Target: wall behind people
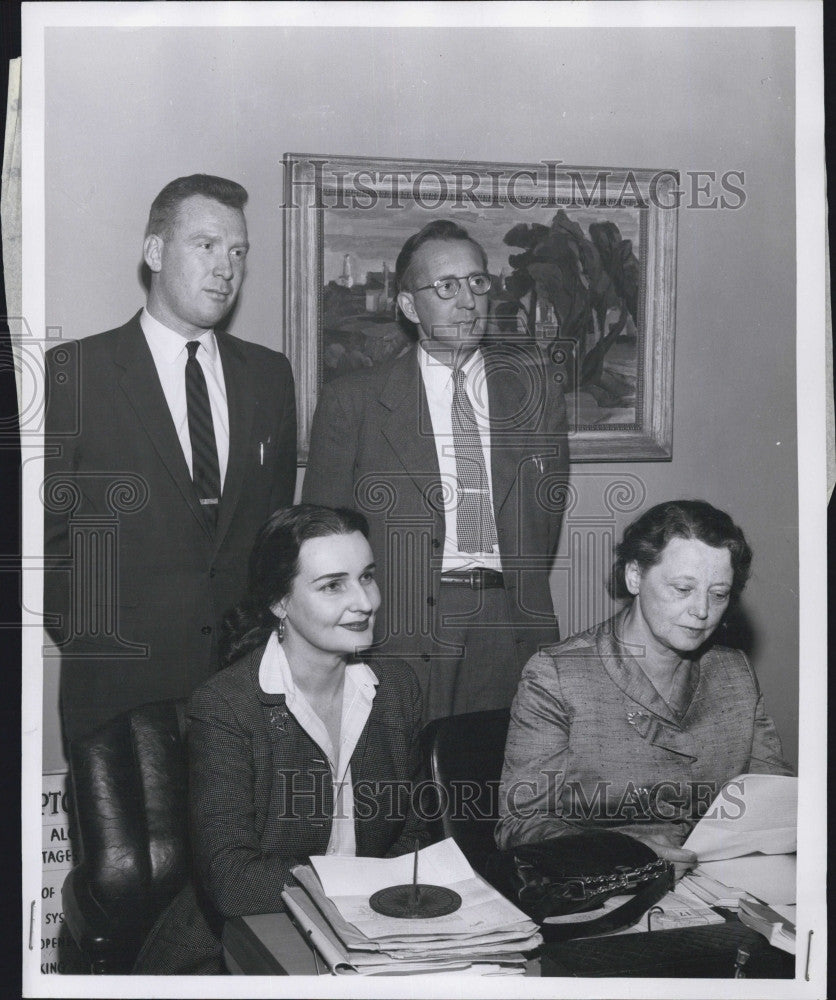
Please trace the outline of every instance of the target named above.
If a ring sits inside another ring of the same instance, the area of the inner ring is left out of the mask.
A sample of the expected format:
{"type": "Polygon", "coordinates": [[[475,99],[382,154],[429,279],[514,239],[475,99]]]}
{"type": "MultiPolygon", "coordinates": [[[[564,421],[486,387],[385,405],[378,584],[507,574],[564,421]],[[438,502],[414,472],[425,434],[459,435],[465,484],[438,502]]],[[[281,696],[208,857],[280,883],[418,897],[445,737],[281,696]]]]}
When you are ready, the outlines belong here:
{"type": "MultiPolygon", "coordinates": [[[[247,282],[229,328],[235,335],[283,349],[289,332],[282,329],[282,155],[288,151],[412,158],[534,162],[546,158],[593,166],[672,167],[683,171],[743,171],[746,203],[737,210],[683,207],[679,214],[675,371],[674,458],[669,463],[575,465],[579,502],[568,518],[553,586],[565,634],[570,624],[590,625],[608,610],[599,574],[572,581],[570,565],[596,555],[583,550],[583,538],[619,535],[635,511],[610,511],[602,501],[604,485],[623,476],[638,477],[647,505],[673,497],[702,497],[729,511],[745,530],[755,551],[754,575],[743,599],[759,677],[791,760],[797,760],[798,625],[795,382],[794,71],[792,30],[280,29],[49,29],[46,38],[46,319],[67,337],[82,337],[124,322],[145,300],[138,267],[147,208],[157,191],[174,176],[200,170],[232,177],[249,188],[248,222],[251,245],[247,282]]],[[[56,689],[48,671],[45,680],[45,770],[61,765],[56,689]]],[[[691,180],[684,175],[687,205],[691,180]]]]}

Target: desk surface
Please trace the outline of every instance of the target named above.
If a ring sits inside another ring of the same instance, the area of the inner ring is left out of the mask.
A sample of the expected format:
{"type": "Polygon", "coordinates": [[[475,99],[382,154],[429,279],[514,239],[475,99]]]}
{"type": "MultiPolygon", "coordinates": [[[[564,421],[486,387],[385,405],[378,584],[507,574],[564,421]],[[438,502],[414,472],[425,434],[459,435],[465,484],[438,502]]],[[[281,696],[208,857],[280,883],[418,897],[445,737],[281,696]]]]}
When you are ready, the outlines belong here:
{"type": "Polygon", "coordinates": [[[225,961],[230,972],[257,975],[313,975],[328,974],[328,969],[286,913],[236,917],[226,922],[222,933],[225,961]]]}
{"type": "Polygon", "coordinates": [[[747,979],[793,978],[795,974],[795,956],[775,948],[761,935],[744,925],[734,915],[724,923],[688,928],[573,940],[551,945],[545,944],[541,950],[541,972],[542,976],[676,978],[729,978],[733,976],[738,948],[744,947],[750,955],[743,969],[747,979]]]}
{"type": "MultiPolygon", "coordinates": [[[[796,957],[771,946],[761,935],[742,924],[735,917],[722,924],[682,929],[584,939],[542,946],[538,974],[533,962],[526,974],[559,977],[732,978],[738,948],[743,946],[751,953],[745,968],[746,978],[794,978],[796,957]]],[[[264,914],[234,918],[226,923],[223,933],[225,955],[230,972],[257,975],[327,975],[327,969],[286,914],[264,914]]]]}

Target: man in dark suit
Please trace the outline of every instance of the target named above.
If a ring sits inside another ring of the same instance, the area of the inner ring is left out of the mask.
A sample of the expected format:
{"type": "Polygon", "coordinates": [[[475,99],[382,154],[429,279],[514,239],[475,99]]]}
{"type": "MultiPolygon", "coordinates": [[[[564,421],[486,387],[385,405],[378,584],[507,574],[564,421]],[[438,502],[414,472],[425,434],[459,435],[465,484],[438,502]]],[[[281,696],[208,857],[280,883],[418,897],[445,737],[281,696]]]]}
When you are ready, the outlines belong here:
{"type": "Polygon", "coordinates": [[[383,601],[375,632],[379,654],[402,656],[411,664],[423,686],[426,719],[510,705],[523,665],[539,645],[559,639],[548,582],[549,570],[558,540],[568,466],[565,402],[560,388],[531,340],[483,346],[491,282],[485,251],[456,223],[439,219],[406,241],[396,263],[399,308],[417,330],[418,344],[388,364],[326,383],[315,414],[303,498],[315,503],[355,506],[368,517],[383,601]]]}
{"type": "Polygon", "coordinates": [[[46,577],[44,606],[49,630],[61,656],[61,706],[65,740],[73,739],[122,711],[148,701],[186,696],[218,668],[218,637],[224,614],[244,593],[247,559],[257,529],[274,509],[292,503],[296,472],[296,417],[292,374],[285,356],[216,329],[233,308],[243,280],[248,243],[243,209],[248,193],[235,182],[207,175],[193,175],[170,182],[152,204],[143,250],[151,280],[146,307],[121,328],[56,346],[47,355],[46,459],[44,488],[46,577]]]}

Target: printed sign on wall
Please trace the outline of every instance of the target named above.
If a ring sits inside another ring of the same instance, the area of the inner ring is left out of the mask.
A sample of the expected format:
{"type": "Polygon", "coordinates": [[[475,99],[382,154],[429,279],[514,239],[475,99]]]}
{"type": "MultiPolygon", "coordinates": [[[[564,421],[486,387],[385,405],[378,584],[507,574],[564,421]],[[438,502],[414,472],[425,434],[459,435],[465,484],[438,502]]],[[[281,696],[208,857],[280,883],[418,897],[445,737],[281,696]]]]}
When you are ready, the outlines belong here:
{"type": "Polygon", "coordinates": [[[61,890],[63,882],[74,863],[73,850],[69,831],[70,823],[66,788],[67,776],[63,773],[43,774],[42,809],[42,874],[41,937],[41,973],[83,973],[89,971],[64,922],[61,898],[61,890]]]}

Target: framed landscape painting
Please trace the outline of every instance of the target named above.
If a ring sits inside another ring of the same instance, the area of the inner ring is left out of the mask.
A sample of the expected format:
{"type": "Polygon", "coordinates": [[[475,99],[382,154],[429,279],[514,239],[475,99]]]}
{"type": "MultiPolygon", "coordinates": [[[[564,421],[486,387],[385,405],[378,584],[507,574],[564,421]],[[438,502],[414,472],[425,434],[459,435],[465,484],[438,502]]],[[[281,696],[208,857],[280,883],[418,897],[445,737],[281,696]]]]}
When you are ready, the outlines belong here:
{"type": "Polygon", "coordinates": [[[412,161],[306,154],[284,155],[285,317],[288,353],[296,375],[299,406],[299,455],[306,459],[315,404],[323,383],[357,369],[379,365],[409,349],[413,338],[408,324],[398,313],[394,263],[405,240],[434,218],[453,218],[486,250],[491,277],[490,314],[486,339],[508,345],[536,340],[545,366],[564,389],[568,406],[571,462],[668,460],[672,457],[673,383],[678,175],[674,170],[637,170],[567,166],[557,161],[523,164],[412,161]]]}

